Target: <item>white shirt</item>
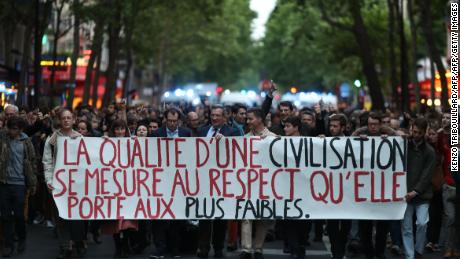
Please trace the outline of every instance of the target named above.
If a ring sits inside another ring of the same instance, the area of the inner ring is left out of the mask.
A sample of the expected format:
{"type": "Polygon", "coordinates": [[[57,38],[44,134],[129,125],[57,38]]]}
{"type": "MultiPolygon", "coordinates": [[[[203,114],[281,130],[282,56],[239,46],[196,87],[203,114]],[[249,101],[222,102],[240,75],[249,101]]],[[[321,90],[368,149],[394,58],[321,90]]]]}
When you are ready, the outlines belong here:
{"type": "MultiPolygon", "coordinates": [[[[208,137],[213,137],[213,135],[215,135],[215,130],[216,128],[212,126],[209,128],[207,135],[205,136],[208,137]]],[[[216,134],[219,133],[220,129],[221,128],[217,128],[217,132],[216,134]]]]}

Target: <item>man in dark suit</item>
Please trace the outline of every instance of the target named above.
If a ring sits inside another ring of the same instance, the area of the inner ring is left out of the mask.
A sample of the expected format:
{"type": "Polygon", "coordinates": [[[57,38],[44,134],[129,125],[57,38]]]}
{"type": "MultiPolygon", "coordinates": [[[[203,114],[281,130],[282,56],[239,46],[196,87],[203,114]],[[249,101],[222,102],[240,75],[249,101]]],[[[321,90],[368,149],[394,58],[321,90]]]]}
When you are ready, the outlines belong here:
{"type": "Polygon", "coordinates": [[[178,127],[180,116],[180,111],[175,108],[171,108],[166,111],[164,115],[166,119],[166,126],[164,126],[158,129],[151,134],[151,137],[191,137],[191,132],[189,129],[182,127],[178,127]]]}
{"type": "MultiPolygon", "coordinates": [[[[223,257],[223,252],[227,221],[222,220],[199,220],[199,244],[198,257],[207,259],[210,248],[211,234],[212,232],[212,240],[214,251],[214,257],[219,258],[223,257]]],[[[225,124],[224,111],[223,106],[213,106],[211,109],[210,120],[211,118],[211,125],[202,128],[198,130],[198,137],[214,137],[219,139],[225,136],[241,136],[239,130],[225,124]]]]}
{"type": "MultiPolygon", "coordinates": [[[[185,226],[185,221],[179,220],[156,220],[152,222],[153,227],[154,241],[156,249],[154,253],[149,258],[163,258],[167,252],[168,246],[172,256],[175,257],[179,256],[179,248],[181,243],[180,234],[185,226]]],[[[166,119],[166,125],[153,132],[150,137],[166,137],[170,138],[181,137],[191,137],[191,132],[188,128],[178,127],[181,112],[175,108],[170,108],[165,112],[164,116],[166,119]]]]}

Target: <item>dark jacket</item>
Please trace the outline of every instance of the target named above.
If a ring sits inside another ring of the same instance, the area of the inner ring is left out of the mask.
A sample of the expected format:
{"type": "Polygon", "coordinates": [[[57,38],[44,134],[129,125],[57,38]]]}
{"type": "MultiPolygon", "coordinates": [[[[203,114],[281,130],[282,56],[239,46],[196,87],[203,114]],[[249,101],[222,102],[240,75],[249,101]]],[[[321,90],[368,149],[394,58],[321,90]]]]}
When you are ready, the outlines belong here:
{"type": "Polygon", "coordinates": [[[433,194],[432,187],[432,175],[436,162],[436,157],[434,149],[430,145],[424,141],[417,146],[414,141],[410,140],[408,141],[407,158],[407,192],[415,191],[419,194],[413,199],[413,202],[427,202],[431,199],[433,194]]]}
{"type": "MultiPolygon", "coordinates": [[[[220,128],[219,133],[225,136],[242,136],[239,130],[233,127],[227,126],[229,125],[224,125],[220,128]]],[[[198,130],[198,137],[206,137],[211,125],[210,125],[203,127],[198,130]]]]}
{"type": "MultiPolygon", "coordinates": [[[[161,127],[152,133],[150,137],[167,137],[167,131],[166,127],[161,127]]],[[[179,137],[191,137],[191,132],[189,129],[181,127],[178,128],[178,133],[179,137]]]]}
{"type": "MultiPolygon", "coordinates": [[[[36,160],[34,148],[33,144],[29,138],[24,138],[20,140],[24,143],[24,156],[23,167],[25,179],[25,183],[28,188],[35,188],[37,183],[36,172],[36,160]]],[[[7,178],[7,165],[9,160],[9,156],[11,152],[10,147],[10,143],[11,139],[6,132],[2,132],[0,135],[0,183],[6,184],[7,178]]]]}

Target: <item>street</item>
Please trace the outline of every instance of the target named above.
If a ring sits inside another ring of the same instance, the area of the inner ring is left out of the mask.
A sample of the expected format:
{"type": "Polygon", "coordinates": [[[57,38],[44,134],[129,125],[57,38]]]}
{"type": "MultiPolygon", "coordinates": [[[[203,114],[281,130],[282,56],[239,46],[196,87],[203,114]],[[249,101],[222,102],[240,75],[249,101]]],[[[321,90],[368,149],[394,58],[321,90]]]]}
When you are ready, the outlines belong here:
{"type": "MultiPolygon", "coordinates": [[[[58,242],[52,230],[40,225],[28,225],[28,234],[27,247],[25,252],[19,255],[15,253],[12,258],[35,259],[44,259],[55,258],[58,254],[58,242]]],[[[114,248],[113,239],[108,236],[103,236],[102,243],[98,245],[91,241],[89,241],[88,246],[87,258],[113,258],[114,248]]],[[[322,243],[316,242],[311,242],[311,246],[307,247],[306,258],[317,259],[328,259],[331,257],[327,247],[329,247],[329,241],[327,236],[325,236],[322,243]]],[[[269,259],[280,258],[288,258],[288,255],[282,253],[282,241],[277,241],[273,242],[267,242],[264,250],[265,258],[269,259]]],[[[130,256],[130,258],[147,258],[153,249],[153,245],[145,249],[144,253],[130,256]]],[[[424,254],[424,259],[433,259],[442,258],[442,253],[432,253],[430,254],[424,254]]],[[[239,253],[237,252],[226,252],[226,258],[237,258],[239,253]]],[[[401,256],[397,257],[393,256],[387,251],[386,256],[389,258],[405,258],[401,256]]],[[[197,257],[192,254],[181,257],[185,259],[197,257]]],[[[350,258],[363,258],[361,257],[347,257],[350,258]]],[[[210,254],[210,258],[212,258],[212,251],[210,254]]]]}

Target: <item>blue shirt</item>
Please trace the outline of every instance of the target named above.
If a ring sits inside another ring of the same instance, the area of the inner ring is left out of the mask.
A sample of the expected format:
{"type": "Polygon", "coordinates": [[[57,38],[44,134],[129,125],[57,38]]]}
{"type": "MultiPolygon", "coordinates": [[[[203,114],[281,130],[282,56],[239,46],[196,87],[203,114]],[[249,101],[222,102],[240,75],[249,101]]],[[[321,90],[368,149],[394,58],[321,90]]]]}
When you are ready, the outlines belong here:
{"type": "Polygon", "coordinates": [[[166,127],[167,137],[172,138],[180,137],[179,136],[178,129],[177,127],[175,131],[170,131],[169,128],[166,127]]]}

